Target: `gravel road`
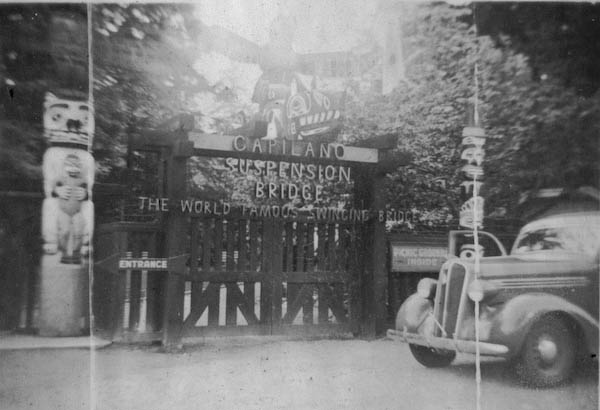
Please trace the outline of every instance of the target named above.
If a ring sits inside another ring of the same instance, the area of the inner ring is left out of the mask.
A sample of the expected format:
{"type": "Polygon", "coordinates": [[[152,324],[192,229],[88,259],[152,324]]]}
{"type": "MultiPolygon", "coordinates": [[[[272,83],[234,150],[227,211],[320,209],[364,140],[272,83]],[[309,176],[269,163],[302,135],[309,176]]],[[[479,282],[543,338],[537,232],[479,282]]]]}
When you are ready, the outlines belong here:
{"type": "MultiPolygon", "coordinates": [[[[240,338],[236,339],[208,339],[179,353],[162,353],[158,347],[113,346],[91,353],[85,349],[0,351],[0,409],[54,409],[77,410],[94,408],[99,410],[236,409],[427,409],[460,410],[475,409],[474,359],[470,356],[458,357],[454,364],[444,369],[426,369],[413,360],[406,346],[384,339],[372,341],[356,340],[328,340],[296,341],[267,338],[240,338]]],[[[519,386],[501,362],[488,360],[482,364],[483,409],[539,410],[598,409],[598,363],[583,367],[572,385],[552,389],[534,390],[519,386]]]]}

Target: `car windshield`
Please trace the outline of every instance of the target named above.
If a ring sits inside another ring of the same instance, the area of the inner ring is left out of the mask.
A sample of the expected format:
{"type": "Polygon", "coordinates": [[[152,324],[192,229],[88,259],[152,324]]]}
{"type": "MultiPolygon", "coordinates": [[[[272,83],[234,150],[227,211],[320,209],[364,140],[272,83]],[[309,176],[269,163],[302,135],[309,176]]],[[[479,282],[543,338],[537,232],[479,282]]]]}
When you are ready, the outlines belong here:
{"type": "Polygon", "coordinates": [[[570,225],[568,226],[539,228],[523,233],[515,246],[514,254],[522,254],[545,250],[558,250],[570,252],[582,253],[594,257],[600,249],[600,232],[594,229],[594,225],[570,225]]]}

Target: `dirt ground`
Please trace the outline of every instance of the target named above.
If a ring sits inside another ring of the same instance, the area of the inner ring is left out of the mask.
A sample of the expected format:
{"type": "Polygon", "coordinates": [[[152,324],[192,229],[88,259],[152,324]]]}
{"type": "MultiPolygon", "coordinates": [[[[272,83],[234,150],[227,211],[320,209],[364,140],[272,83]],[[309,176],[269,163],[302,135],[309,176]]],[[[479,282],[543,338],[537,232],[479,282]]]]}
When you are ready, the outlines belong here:
{"type": "MultiPolygon", "coordinates": [[[[266,338],[243,338],[239,339],[208,339],[179,353],[164,353],[157,347],[114,346],[92,352],[74,349],[0,351],[0,409],[96,409],[100,410],[239,409],[431,409],[456,410],[475,409],[474,358],[460,356],[453,365],[444,369],[426,369],[413,360],[406,346],[389,340],[329,340],[295,341],[266,338]]],[[[534,390],[520,386],[510,375],[503,363],[489,360],[482,364],[483,409],[518,409],[529,410],[598,409],[598,369],[596,363],[581,369],[573,384],[555,389],[534,390]]]]}

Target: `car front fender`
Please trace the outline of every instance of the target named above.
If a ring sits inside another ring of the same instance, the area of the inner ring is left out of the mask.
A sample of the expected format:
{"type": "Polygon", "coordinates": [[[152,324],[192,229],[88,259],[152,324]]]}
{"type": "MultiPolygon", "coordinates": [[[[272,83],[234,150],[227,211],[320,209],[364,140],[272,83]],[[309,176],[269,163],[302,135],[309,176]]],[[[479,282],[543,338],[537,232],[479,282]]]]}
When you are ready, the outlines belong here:
{"type": "Polygon", "coordinates": [[[401,306],[396,316],[395,329],[400,330],[406,329],[409,332],[417,332],[417,330],[427,317],[433,310],[433,301],[426,299],[415,293],[408,298],[401,306]]]}
{"type": "Polygon", "coordinates": [[[598,354],[598,320],[592,316],[580,307],[558,296],[541,293],[532,293],[534,294],[519,295],[506,302],[494,316],[489,340],[509,347],[511,357],[519,354],[523,343],[532,325],[545,315],[551,313],[557,313],[566,314],[578,324],[582,332],[586,346],[589,352],[598,354]]]}

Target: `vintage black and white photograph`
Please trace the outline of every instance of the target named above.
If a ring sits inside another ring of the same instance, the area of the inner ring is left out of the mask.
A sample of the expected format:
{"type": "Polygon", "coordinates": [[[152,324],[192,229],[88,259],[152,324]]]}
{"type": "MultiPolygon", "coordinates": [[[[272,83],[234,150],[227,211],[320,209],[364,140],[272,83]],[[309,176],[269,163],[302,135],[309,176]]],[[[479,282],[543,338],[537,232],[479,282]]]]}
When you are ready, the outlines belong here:
{"type": "Polygon", "coordinates": [[[413,410],[595,410],[599,404],[600,146],[600,2],[548,2],[345,0],[199,0],[192,2],[0,2],[0,409],[5,410],[288,410],[413,410]]]}

